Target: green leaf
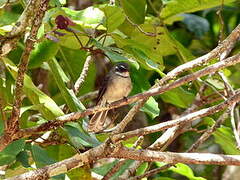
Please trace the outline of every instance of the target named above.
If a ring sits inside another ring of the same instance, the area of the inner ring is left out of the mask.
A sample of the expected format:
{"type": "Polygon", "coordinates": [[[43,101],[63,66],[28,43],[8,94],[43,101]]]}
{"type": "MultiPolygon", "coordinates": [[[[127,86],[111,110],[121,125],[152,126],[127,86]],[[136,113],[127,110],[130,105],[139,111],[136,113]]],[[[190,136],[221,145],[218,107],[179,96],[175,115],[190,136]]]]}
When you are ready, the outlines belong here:
{"type": "Polygon", "coordinates": [[[59,47],[58,43],[54,42],[50,40],[44,40],[44,41],[38,44],[37,45],[33,51],[31,52],[29,62],[29,68],[35,68],[40,67],[42,63],[51,59],[56,55],[59,49],[59,47]]]}
{"type": "Polygon", "coordinates": [[[103,166],[97,167],[92,169],[92,171],[100,175],[104,176],[106,173],[107,175],[107,173],[112,167],[118,163],[118,160],[116,160],[110,163],[104,164],[103,166]]]}
{"type": "Polygon", "coordinates": [[[141,109],[141,111],[145,112],[146,113],[153,119],[159,115],[160,114],[160,110],[158,106],[158,104],[154,98],[152,97],[150,97],[141,109]]]}
{"type": "MultiPolygon", "coordinates": [[[[164,19],[171,18],[171,17],[181,13],[191,12],[195,12],[200,10],[207,9],[217,6],[221,5],[222,2],[218,0],[170,0],[168,1],[164,1],[164,7],[161,12],[160,16],[164,19]]],[[[230,3],[236,1],[234,0],[225,0],[224,3],[225,4],[230,3]]]]}
{"type": "Polygon", "coordinates": [[[146,0],[121,0],[121,4],[124,10],[124,11],[131,21],[136,24],[140,24],[144,23],[146,8],[146,0]]]}
{"type": "Polygon", "coordinates": [[[214,132],[213,135],[215,139],[215,142],[220,145],[224,152],[227,154],[239,155],[240,154],[240,150],[238,148],[237,150],[235,139],[232,131],[231,128],[230,128],[223,126],[222,127],[217,129],[218,130],[214,132]]]}
{"type": "Polygon", "coordinates": [[[191,105],[195,97],[195,95],[191,93],[184,90],[183,88],[179,87],[174,89],[173,89],[162,94],[160,96],[165,102],[170,103],[182,108],[186,108],[189,107],[190,103],[191,105]]]}
{"type": "Polygon", "coordinates": [[[26,168],[28,168],[32,166],[30,165],[28,160],[29,158],[29,156],[27,152],[25,151],[23,151],[19,153],[16,158],[17,160],[17,161],[21,162],[22,166],[26,168]]]}
{"type": "MultiPolygon", "coordinates": [[[[67,73],[71,76],[71,80],[74,82],[76,82],[76,81],[79,77],[84,64],[87,57],[87,53],[85,51],[79,50],[75,50],[64,48],[60,48],[60,53],[59,58],[63,59],[63,63],[64,67],[63,68],[65,73],[67,73]]],[[[94,89],[96,73],[95,63],[91,63],[89,67],[89,70],[83,86],[80,89],[79,94],[81,94],[81,95],[89,92],[93,90],[91,89],[94,89]]]]}
{"type": "Polygon", "coordinates": [[[133,160],[126,160],[126,161],[120,168],[111,178],[113,180],[118,180],[120,175],[122,175],[128,168],[129,170],[130,165],[135,161],[133,160]]]}
{"type": "MultiPolygon", "coordinates": [[[[103,176],[106,175],[109,170],[120,161],[118,160],[113,161],[115,162],[108,163],[96,168],[93,168],[92,171],[98,174],[103,176]]],[[[111,178],[111,180],[116,180],[120,178],[118,177],[122,174],[123,174],[124,171],[129,168],[129,166],[135,161],[133,160],[127,160],[120,168],[111,178]]]]}
{"type": "Polygon", "coordinates": [[[76,149],[71,146],[70,145],[66,143],[67,144],[63,144],[47,146],[46,149],[48,153],[49,156],[53,158],[57,161],[61,161],[65,159],[69,158],[76,154],[76,149]]]}
{"type": "Polygon", "coordinates": [[[114,6],[106,6],[100,9],[104,12],[104,13],[106,17],[104,25],[107,27],[107,31],[110,32],[112,32],[120,25],[124,22],[125,18],[123,11],[120,7],[114,6]]]}
{"type": "Polygon", "coordinates": [[[15,156],[7,154],[4,154],[0,153],[0,166],[1,166],[9,164],[15,160],[17,158],[15,156]]]}
{"type": "Polygon", "coordinates": [[[84,149],[83,145],[84,146],[91,147],[95,147],[99,145],[100,143],[95,139],[89,136],[82,132],[80,127],[76,122],[75,124],[71,123],[72,124],[66,125],[64,127],[65,131],[67,131],[69,136],[69,138],[73,144],[76,148],[84,149]]]}
{"type": "Polygon", "coordinates": [[[102,44],[100,44],[97,40],[93,39],[92,38],[92,43],[98,48],[104,51],[104,52],[109,58],[111,60],[114,62],[123,62],[121,61],[129,62],[128,59],[119,53],[118,54],[117,50],[121,51],[121,50],[117,48],[107,47],[102,46],[102,44]]]}
{"type": "Polygon", "coordinates": [[[47,151],[40,147],[36,145],[32,145],[31,151],[32,153],[33,160],[35,161],[37,168],[40,168],[46,165],[49,165],[54,163],[57,162],[50,157],[49,156],[47,152],[47,151]]]}
{"type": "Polygon", "coordinates": [[[25,141],[24,139],[20,139],[20,140],[13,141],[12,143],[7,146],[4,150],[0,152],[0,164],[1,166],[7,164],[9,164],[15,160],[17,155],[23,150],[25,145],[25,141]]]}
{"type": "Polygon", "coordinates": [[[25,141],[24,139],[21,139],[14,141],[10,144],[1,152],[0,153],[11,155],[16,156],[18,153],[22,151],[25,145],[25,141]]]}
{"type": "MultiPolygon", "coordinates": [[[[148,90],[151,86],[147,78],[147,71],[143,69],[139,70],[141,71],[132,68],[131,72],[131,78],[133,82],[133,88],[131,94],[136,94],[148,90]]],[[[151,96],[141,109],[142,111],[147,113],[151,118],[154,118],[159,115],[160,111],[159,107],[158,106],[158,102],[157,104],[156,100],[152,97],[151,96]]]]}
{"type": "MultiPolygon", "coordinates": [[[[126,47],[129,53],[133,54],[138,61],[147,69],[150,70],[154,70],[162,76],[165,74],[160,70],[163,70],[163,66],[160,65],[151,60],[144,52],[139,49],[135,48],[132,48],[128,46],[126,47]]],[[[162,58],[159,58],[160,61],[162,61],[162,58]]]]}
{"type": "Polygon", "coordinates": [[[169,170],[173,170],[172,171],[182,175],[185,176],[191,180],[206,180],[205,178],[199,177],[194,176],[194,174],[192,170],[189,166],[186,165],[181,163],[178,163],[174,166],[176,167],[170,167],[169,170]]]}
{"type": "MultiPolygon", "coordinates": [[[[185,176],[191,180],[207,180],[204,178],[200,177],[196,177],[193,172],[191,168],[188,166],[182,163],[178,163],[168,169],[169,170],[182,175],[185,176]]],[[[160,162],[156,162],[154,163],[158,166],[156,167],[161,167],[167,163],[160,162]]]]}
{"type": "Polygon", "coordinates": [[[62,95],[66,102],[66,103],[72,112],[80,111],[85,109],[84,105],[79,101],[73,91],[67,88],[65,84],[69,82],[69,80],[65,74],[63,70],[54,57],[52,60],[48,62],[50,68],[53,76],[62,95]]]}
{"type": "MultiPolygon", "coordinates": [[[[55,118],[64,114],[62,111],[54,101],[48,96],[36,87],[33,83],[29,76],[25,75],[24,78],[24,92],[30,100],[34,105],[37,105],[36,107],[38,107],[38,111],[47,119],[50,120],[55,118]],[[41,103],[41,106],[38,106],[40,105],[41,103]]],[[[11,74],[14,79],[16,79],[17,73],[17,68],[9,59],[5,58],[3,58],[3,60],[8,70],[11,74]]]]}
{"type": "Polygon", "coordinates": [[[137,168],[136,175],[137,176],[144,174],[145,172],[148,168],[148,162],[145,162],[143,163],[137,168]]]}

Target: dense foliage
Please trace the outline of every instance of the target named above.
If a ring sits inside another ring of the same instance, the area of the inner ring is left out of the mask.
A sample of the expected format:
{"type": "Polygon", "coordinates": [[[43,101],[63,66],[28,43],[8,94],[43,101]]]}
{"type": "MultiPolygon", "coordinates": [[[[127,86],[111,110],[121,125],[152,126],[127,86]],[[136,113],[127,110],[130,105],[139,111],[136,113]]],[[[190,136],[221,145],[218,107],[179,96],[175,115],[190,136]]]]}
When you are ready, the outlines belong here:
{"type": "MultiPolygon", "coordinates": [[[[82,96],[98,89],[109,64],[123,61],[129,63],[131,67],[131,76],[133,83],[133,89],[130,96],[146,91],[171,70],[193,59],[209,52],[225,39],[240,22],[240,1],[232,0],[121,0],[112,1],[102,0],[86,1],[85,5],[73,0],[51,0],[37,35],[37,39],[34,49],[30,55],[27,73],[25,77],[22,97],[23,101],[20,111],[20,128],[27,128],[36,126],[68,113],[80,111],[95,105],[94,97],[81,99],[82,96]],[[86,59],[90,54],[92,58],[86,78],[77,94],[73,87],[81,73],[86,59]]],[[[0,167],[5,172],[2,177],[7,178],[69,158],[78,152],[84,152],[93,147],[97,146],[107,138],[109,134],[89,134],[85,129],[88,118],[86,117],[75,122],[70,122],[59,128],[11,142],[0,154],[0,167]]],[[[141,109],[140,118],[133,122],[133,127],[141,127],[158,123],[173,119],[183,113],[193,103],[201,85],[205,83],[207,87],[203,95],[213,101],[198,108],[209,107],[223,101],[218,95],[224,92],[225,86],[218,75],[207,76],[149,99],[141,109]]],[[[30,28],[27,28],[25,33],[17,43],[15,48],[6,56],[1,58],[0,65],[0,133],[3,134],[5,123],[10,116],[14,99],[14,91],[20,57],[25,49],[25,41],[30,28]]],[[[180,163],[151,177],[155,179],[180,179],[184,176],[189,179],[220,179],[226,168],[212,165],[188,165],[180,163]]],[[[206,152],[230,154],[240,154],[236,145],[229,117],[222,126],[215,131],[209,139],[200,146],[198,152],[206,152]]],[[[188,131],[182,134],[167,147],[166,151],[184,152],[194,143],[204,130],[213,125],[222,113],[220,112],[213,115],[196,120],[192,124],[194,131],[188,131]]],[[[0,38],[4,40],[28,4],[26,0],[14,1],[0,1],[0,38]]],[[[71,179],[91,179],[91,171],[104,176],[118,160],[108,160],[89,166],[84,166],[54,177],[54,179],[63,179],[67,177],[71,179]]],[[[235,90],[240,87],[239,79],[240,74],[238,65],[222,70],[235,90]]],[[[162,162],[145,163],[137,169],[136,175],[144,174],[147,170],[162,166],[162,162]]],[[[147,135],[142,146],[147,146],[154,142],[163,132],[147,135]]],[[[111,179],[116,179],[132,164],[133,160],[128,160],[111,179]]],[[[128,147],[132,147],[137,138],[133,138],[123,143],[128,147]]],[[[231,53],[235,54],[239,53],[239,43],[231,53]]],[[[192,73],[200,69],[196,68],[185,73],[192,73]]],[[[211,63],[202,65],[203,67],[217,61],[215,58],[211,63]]]]}

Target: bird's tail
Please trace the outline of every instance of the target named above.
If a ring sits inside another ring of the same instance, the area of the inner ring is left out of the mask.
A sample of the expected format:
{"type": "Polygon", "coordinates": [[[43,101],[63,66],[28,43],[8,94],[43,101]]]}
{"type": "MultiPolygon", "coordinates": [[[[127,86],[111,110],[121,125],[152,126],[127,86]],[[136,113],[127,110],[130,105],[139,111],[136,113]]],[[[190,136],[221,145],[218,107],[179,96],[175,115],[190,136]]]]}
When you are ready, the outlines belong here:
{"type": "Polygon", "coordinates": [[[104,130],[104,125],[106,121],[108,110],[100,112],[99,112],[93,115],[89,122],[88,127],[88,131],[90,132],[94,132],[96,133],[101,131],[104,130]]]}

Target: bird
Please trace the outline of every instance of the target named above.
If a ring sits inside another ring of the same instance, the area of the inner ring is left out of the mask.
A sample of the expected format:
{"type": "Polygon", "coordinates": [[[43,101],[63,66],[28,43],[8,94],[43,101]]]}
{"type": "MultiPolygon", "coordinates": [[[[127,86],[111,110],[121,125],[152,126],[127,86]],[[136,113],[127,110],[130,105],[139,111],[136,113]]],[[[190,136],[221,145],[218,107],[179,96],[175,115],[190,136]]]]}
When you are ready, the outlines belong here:
{"type": "MultiPolygon", "coordinates": [[[[96,104],[100,106],[105,106],[109,103],[119,100],[128,96],[132,89],[132,83],[130,75],[129,66],[127,63],[121,62],[113,66],[109,72],[104,79],[99,90],[99,91],[96,104]]],[[[88,132],[98,133],[104,130],[106,127],[104,126],[106,122],[108,110],[103,111],[95,113],[91,118],[88,125],[88,132]]]]}

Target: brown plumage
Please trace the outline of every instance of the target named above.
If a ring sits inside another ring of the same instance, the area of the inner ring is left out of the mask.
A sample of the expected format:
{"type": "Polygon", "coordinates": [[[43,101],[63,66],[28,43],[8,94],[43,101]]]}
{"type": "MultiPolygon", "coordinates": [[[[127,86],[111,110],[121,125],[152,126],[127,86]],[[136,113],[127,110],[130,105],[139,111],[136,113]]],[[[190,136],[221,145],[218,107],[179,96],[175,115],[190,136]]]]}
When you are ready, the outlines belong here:
{"type": "MultiPolygon", "coordinates": [[[[132,86],[131,79],[129,73],[129,69],[128,64],[124,63],[118,63],[112,68],[106,77],[99,91],[98,97],[97,100],[97,105],[104,106],[108,103],[110,103],[121,99],[127,96],[131,92],[132,86]]],[[[88,129],[89,132],[95,132],[95,133],[103,131],[106,127],[105,126],[108,110],[106,111],[98,112],[93,115],[89,122],[88,129]]]]}

